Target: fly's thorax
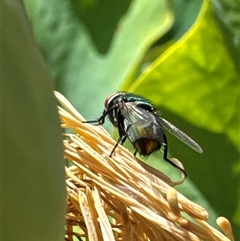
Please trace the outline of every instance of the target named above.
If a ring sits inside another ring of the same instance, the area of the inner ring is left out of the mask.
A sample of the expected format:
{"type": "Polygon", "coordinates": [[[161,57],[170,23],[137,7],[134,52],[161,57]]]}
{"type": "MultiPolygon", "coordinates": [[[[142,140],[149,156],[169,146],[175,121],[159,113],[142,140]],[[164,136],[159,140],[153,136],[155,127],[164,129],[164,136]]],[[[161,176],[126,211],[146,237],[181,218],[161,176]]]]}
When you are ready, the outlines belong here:
{"type": "Polygon", "coordinates": [[[129,102],[133,103],[140,108],[141,108],[150,112],[153,112],[155,110],[152,103],[147,99],[139,95],[131,93],[124,93],[121,97],[121,101],[130,103],[129,102]]]}

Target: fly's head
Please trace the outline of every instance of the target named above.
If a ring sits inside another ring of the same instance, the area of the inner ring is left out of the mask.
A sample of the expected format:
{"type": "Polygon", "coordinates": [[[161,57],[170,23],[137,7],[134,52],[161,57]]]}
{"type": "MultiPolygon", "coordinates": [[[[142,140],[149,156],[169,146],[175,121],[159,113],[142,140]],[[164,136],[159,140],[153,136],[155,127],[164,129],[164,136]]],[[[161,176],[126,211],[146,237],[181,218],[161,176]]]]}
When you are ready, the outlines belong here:
{"type": "Polygon", "coordinates": [[[124,96],[124,92],[115,92],[107,97],[105,101],[105,113],[109,113],[107,114],[110,121],[115,127],[118,127],[119,116],[120,114],[120,109],[122,105],[121,103],[123,102],[122,99],[123,94],[124,96]]]}

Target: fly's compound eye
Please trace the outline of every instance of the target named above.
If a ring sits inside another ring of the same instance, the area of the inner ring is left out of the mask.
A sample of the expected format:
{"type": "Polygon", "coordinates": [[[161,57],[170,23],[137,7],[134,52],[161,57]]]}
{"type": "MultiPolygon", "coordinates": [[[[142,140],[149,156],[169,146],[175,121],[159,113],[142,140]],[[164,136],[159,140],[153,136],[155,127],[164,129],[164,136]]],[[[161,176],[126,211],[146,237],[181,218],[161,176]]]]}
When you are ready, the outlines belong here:
{"type": "Polygon", "coordinates": [[[111,105],[114,100],[115,99],[123,95],[124,94],[120,92],[116,92],[112,94],[107,97],[104,104],[106,109],[108,109],[109,105],[111,105]]]}

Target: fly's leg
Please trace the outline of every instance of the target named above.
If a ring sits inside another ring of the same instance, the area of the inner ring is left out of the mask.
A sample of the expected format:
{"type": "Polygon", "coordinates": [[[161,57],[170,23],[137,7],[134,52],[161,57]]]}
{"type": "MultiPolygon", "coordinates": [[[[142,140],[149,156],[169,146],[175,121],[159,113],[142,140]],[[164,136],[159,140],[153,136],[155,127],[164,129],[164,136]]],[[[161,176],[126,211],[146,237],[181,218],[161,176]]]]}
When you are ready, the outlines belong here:
{"type": "Polygon", "coordinates": [[[97,119],[95,120],[85,121],[82,123],[91,123],[95,124],[94,123],[98,125],[103,125],[105,121],[106,116],[117,107],[115,106],[111,107],[110,109],[106,110],[104,110],[102,115],[97,119]]]}
{"type": "Polygon", "coordinates": [[[124,126],[124,119],[121,114],[119,110],[117,112],[117,119],[118,127],[119,137],[116,144],[115,145],[113,149],[110,154],[110,158],[111,157],[113,153],[119,144],[123,145],[127,138],[128,137],[127,132],[129,128],[131,125],[130,123],[129,127],[128,125],[125,131],[124,126]]]}
{"type": "Polygon", "coordinates": [[[109,156],[111,157],[118,145],[121,144],[121,145],[126,141],[127,137],[128,136],[120,136],[117,142],[114,147],[109,156]]]}
{"type": "Polygon", "coordinates": [[[106,117],[108,113],[107,113],[104,111],[102,115],[97,119],[95,120],[90,120],[82,122],[84,123],[90,123],[99,125],[103,125],[105,121],[105,117],[106,117]]]}
{"type": "Polygon", "coordinates": [[[168,152],[168,148],[167,139],[164,133],[164,151],[163,156],[164,160],[171,164],[173,166],[180,170],[185,176],[186,178],[187,176],[187,175],[186,171],[173,162],[169,159],[168,158],[167,156],[168,152]]]}

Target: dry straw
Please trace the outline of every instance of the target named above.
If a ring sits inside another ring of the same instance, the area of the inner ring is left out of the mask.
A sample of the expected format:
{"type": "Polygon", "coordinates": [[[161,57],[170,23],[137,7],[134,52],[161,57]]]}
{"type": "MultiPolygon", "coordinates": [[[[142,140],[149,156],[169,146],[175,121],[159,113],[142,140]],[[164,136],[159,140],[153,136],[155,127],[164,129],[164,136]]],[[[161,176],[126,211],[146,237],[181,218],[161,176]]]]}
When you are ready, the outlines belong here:
{"type": "Polygon", "coordinates": [[[143,163],[135,157],[126,149],[120,145],[116,149],[112,157],[108,157],[116,142],[111,137],[102,127],[84,123],[85,119],[77,112],[64,96],[57,92],[54,92],[60,104],[59,109],[63,129],[70,128],[74,131],[74,134],[64,134],[65,157],[72,165],[66,168],[67,200],[66,231],[65,240],[114,241],[183,241],[187,240],[191,241],[202,240],[212,241],[223,240],[234,240],[232,233],[231,226],[227,220],[221,217],[217,221],[218,225],[222,228],[225,235],[212,227],[205,221],[208,219],[208,213],[205,209],[189,200],[173,188],[176,183],[172,182],[167,176],[143,163]],[[196,222],[192,222],[187,217],[193,218],[196,222]]]}

